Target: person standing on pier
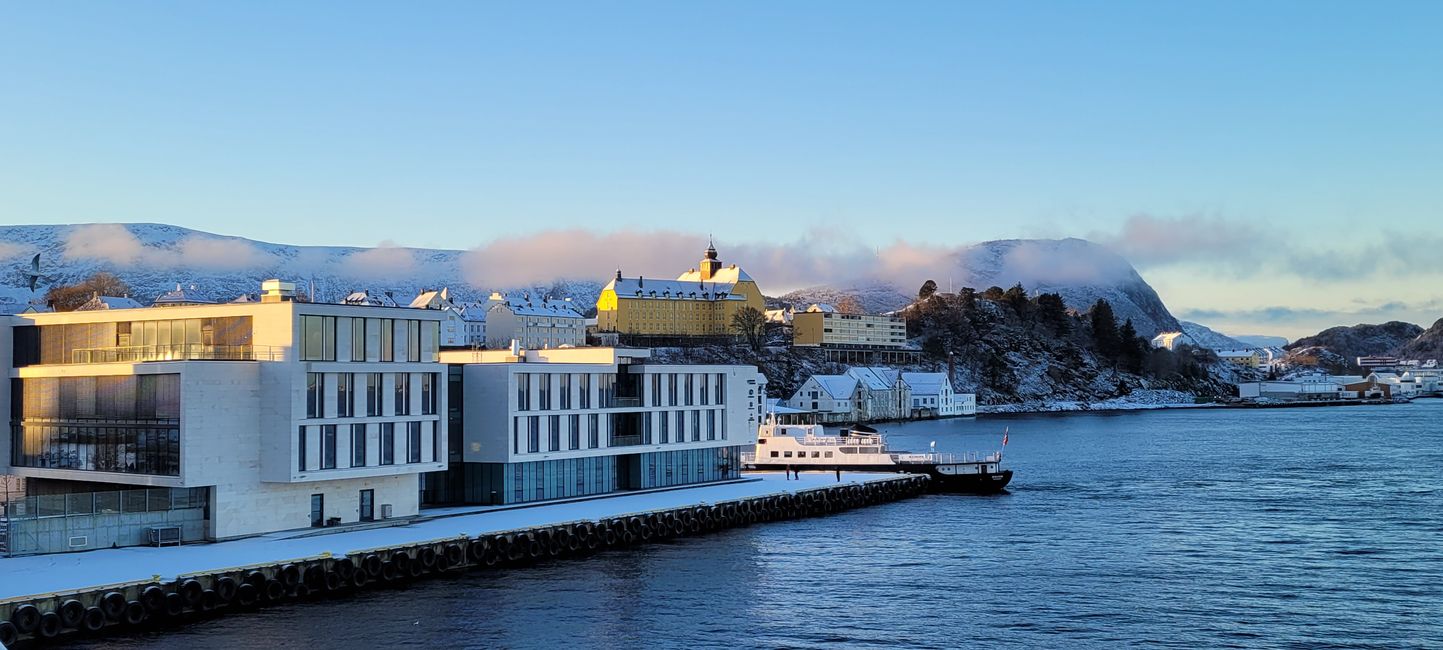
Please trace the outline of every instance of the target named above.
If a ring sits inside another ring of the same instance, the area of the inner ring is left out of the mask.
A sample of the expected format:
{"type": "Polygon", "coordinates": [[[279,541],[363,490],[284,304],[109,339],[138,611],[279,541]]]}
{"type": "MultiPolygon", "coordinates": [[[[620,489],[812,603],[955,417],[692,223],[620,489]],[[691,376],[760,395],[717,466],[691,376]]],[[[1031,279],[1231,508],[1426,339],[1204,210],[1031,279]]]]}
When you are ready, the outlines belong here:
{"type": "Polygon", "coordinates": [[[841,476],[840,467],[839,467],[835,469],[836,473],[836,481],[839,482],[841,481],[841,476]]]}

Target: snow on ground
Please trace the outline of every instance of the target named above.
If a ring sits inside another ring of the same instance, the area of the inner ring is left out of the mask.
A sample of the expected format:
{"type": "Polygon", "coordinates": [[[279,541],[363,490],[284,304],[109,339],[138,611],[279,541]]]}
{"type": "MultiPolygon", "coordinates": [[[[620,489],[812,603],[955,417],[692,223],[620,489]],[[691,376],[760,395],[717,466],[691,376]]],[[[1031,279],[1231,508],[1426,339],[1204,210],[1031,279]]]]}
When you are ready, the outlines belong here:
{"type": "MultiPolygon", "coordinates": [[[[410,524],[358,530],[329,531],[305,529],[224,542],[160,548],[135,547],[0,559],[0,600],[141,581],[168,581],[178,576],[317,557],[326,554],[340,556],[381,547],[417,544],[517,529],[604,518],[792,492],[803,489],[837,486],[835,473],[804,473],[799,480],[786,481],[782,473],[749,473],[746,481],[525,507],[451,508],[425,511],[425,516],[410,524]]],[[[891,478],[897,475],[843,472],[843,484],[858,484],[891,478]]]]}
{"type": "Polygon", "coordinates": [[[978,406],[978,414],[986,414],[1045,412],[1141,410],[1171,408],[1192,408],[1216,406],[1215,404],[1196,404],[1194,394],[1181,391],[1147,389],[1134,391],[1130,395],[1095,402],[1075,401],[1041,401],[1010,404],[978,406]]]}

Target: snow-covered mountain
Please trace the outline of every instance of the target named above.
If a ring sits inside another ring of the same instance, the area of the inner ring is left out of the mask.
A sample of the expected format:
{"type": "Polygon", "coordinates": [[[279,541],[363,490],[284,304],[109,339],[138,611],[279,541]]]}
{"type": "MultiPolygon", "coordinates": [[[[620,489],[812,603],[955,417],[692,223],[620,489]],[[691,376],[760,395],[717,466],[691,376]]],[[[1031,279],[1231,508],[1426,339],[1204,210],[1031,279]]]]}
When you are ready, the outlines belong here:
{"type": "Polygon", "coordinates": [[[1290,340],[1284,337],[1267,335],[1237,335],[1232,338],[1245,344],[1250,348],[1282,348],[1290,344],[1290,340]]]}
{"type": "Polygon", "coordinates": [[[1205,348],[1230,350],[1243,349],[1249,349],[1255,347],[1266,347],[1247,344],[1240,340],[1219,333],[1203,325],[1187,321],[1181,321],[1182,331],[1191,341],[1194,345],[1205,348]]]}
{"type": "MultiPolygon", "coordinates": [[[[1140,334],[1150,337],[1160,332],[1180,331],[1181,327],[1157,294],[1126,260],[1105,247],[1080,239],[1070,238],[1058,240],[1018,239],[983,242],[960,250],[955,257],[956,271],[954,276],[932,278],[944,293],[950,287],[972,287],[980,292],[992,286],[1007,288],[1019,283],[1032,294],[1053,292],[1060,295],[1071,309],[1084,313],[1100,298],[1111,303],[1118,320],[1131,319],[1140,334]]],[[[915,300],[917,289],[906,289],[882,282],[853,284],[843,287],[821,286],[796,291],[781,297],[794,305],[815,302],[838,302],[851,295],[869,312],[898,310],[915,300]]],[[[917,278],[917,288],[928,278],[917,278]]]]}
{"type": "MultiPolygon", "coordinates": [[[[425,288],[449,287],[460,302],[484,299],[492,290],[525,290],[569,298],[586,307],[594,304],[602,284],[594,281],[549,281],[526,287],[494,287],[468,273],[472,251],[381,246],[375,248],[285,245],[214,234],[163,224],[83,224],[57,225],[0,226],[0,285],[17,288],[25,284],[24,270],[35,253],[41,253],[42,278],[39,295],[49,286],[76,282],[98,271],[114,272],[130,285],[133,297],[145,303],[178,284],[194,285],[198,294],[214,300],[228,300],[258,291],[261,280],[273,277],[297,281],[304,292],[314,291],[317,301],[335,301],[352,291],[391,292],[397,299],[409,299],[425,288]]],[[[13,303],[28,298],[28,291],[6,290],[0,301],[13,303]]]]}

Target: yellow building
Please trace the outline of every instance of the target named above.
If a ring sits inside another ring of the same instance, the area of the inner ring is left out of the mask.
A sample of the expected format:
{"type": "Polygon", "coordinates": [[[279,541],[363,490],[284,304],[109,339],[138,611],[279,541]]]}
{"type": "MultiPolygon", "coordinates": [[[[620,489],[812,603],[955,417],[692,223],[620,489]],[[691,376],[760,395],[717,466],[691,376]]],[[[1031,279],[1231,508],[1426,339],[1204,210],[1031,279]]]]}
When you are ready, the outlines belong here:
{"type": "Polygon", "coordinates": [[[720,336],[736,334],[731,325],[734,315],[747,306],[760,311],[764,308],[763,296],[755,281],[735,264],[725,266],[718,260],[716,250],[709,245],[698,268],[689,270],[674,280],[649,279],[642,277],[624,278],[618,270],[616,277],[602,289],[597,304],[597,331],[656,336],[720,336]]]}

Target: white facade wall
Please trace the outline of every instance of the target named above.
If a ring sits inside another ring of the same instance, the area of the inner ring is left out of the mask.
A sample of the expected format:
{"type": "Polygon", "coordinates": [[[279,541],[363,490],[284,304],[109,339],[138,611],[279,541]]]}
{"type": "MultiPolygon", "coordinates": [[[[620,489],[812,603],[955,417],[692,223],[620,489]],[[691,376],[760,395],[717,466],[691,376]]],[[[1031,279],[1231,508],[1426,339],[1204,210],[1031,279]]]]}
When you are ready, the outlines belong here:
{"type": "Polygon", "coordinates": [[[784,404],[792,408],[816,412],[822,422],[846,422],[860,419],[861,409],[857,395],[862,390],[859,383],[853,394],[844,398],[833,397],[814,377],[810,377],[784,404]]]}
{"type": "MultiPolygon", "coordinates": [[[[177,477],[48,468],[14,468],[17,474],[43,479],[109,482],[121,489],[130,486],[209,487],[212,493],[211,537],[228,538],[310,525],[310,494],[325,494],[325,516],[352,523],[360,517],[359,490],[374,489],[375,517],[381,517],[383,505],[391,504],[393,517],[417,513],[420,473],[445,469],[446,368],[430,356],[438,333],[423,323],[441,321],[441,311],[285,302],[236,304],[30,315],[14,322],[45,324],[251,316],[251,343],[260,361],[220,361],[198,360],[115,363],[33,365],[18,369],[10,368],[10,328],[4,328],[3,367],[14,378],[156,374],[180,374],[180,473],[177,477]],[[302,316],[334,317],[335,361],[307,361],[301,359],[302,316]],[[351,424],[366,426],[368,456],[364,466],[351,467],[351,424]],[[382,373],[381,414],[366,416],[366,374],[382,373]],[[339,407],[336,376],[343,374],[357,377],[351,393],[354,417],[342,417],[339,407]],[[307,384],[309,372],[325,377],[320,417],[309,417],[307,384]],[[380,424],[395,424],[395,464],[379,464],[380,424]],[[323,426],[336,425],[335,468],[321,469],[323,426]],[[407,422],[421,422],[421,462],[407,463],[407,422]],[[352,361],[352,318],[366,322],[365,361],[352,361]],[[396,373],[406,373],[410,383],[409,415],[396,413],[396,373]],[[381,361],[381,324],[388,319],[397,323],[390,358],[404,361],[381,361]],[[425,373],[435,377],[435,413],[423,413],[421,382],[425,373]],[[411,323],[417,323],[420,361],[408,361],[411,323]],[[304,440],[306,464],[300,462],[304,440]]],[[[6,433],[4,461],[8,463],[10,436],[6,433]]],[[[0,399],[9,400],[8,388],[0,399]]]]}
{"type": "Polygon", "coordinates": [[[493,306],[487,311],[485,335],[490,348],[497,349],[508,347],[511,340],[518,340],[524,349],[556,348],[565,345],[580,347],[585,344],[585,319],[579,316],[562,316],[518,314],[505,302],[493,306]]]}

